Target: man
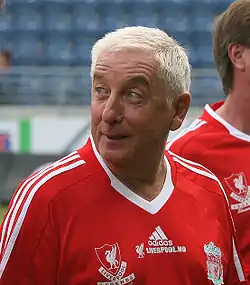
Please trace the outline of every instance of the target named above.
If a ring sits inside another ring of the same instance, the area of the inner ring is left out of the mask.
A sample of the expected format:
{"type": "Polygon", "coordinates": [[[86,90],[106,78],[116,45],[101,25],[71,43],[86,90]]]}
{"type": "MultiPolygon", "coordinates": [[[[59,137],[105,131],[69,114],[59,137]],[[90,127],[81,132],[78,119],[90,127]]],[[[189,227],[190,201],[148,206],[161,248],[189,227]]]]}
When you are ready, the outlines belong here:
{"type": "Polygon", "coordinates": [[[164,152],[165,144],[169,131],[179,128],[187,112],[190,101],[190,66],[185,52],[174,40],[161,30],[142,27],[128,27],[108,34],[94,45],[92,52],[92,68],[91,138],[86,146],[33,175],[24,181],[17,190],[12,200],[1,230],[0,259],[0,285],[19,284],[25,285],[130,284],[169,284],[174,285],[197,284],[237,284],[244,280],[244,276],[234,242],[234,233],[226,201],[215,176],[203,167],[164,152]]]}
{"type": "Polygon", "coordinates": [[[11,66],[11,55],[9,51],[5,50],[0,50],[0,104],[8,104],[12,103],[13,99],[13,86],[10,86],[10,77],[9,73],[11,66]]]}
{"type": "Polygon", "coordinates": [[[0,71],[6,70],[10,68],[11,62],[10,64],[11,60],[11,56],[10,52],[6,50],[2,50],[1,52],[0,50],[0,71]]]}
{"type": "Polygon", "coordinates": [[[213,49],[215,64],[219,73],[227,97],[225,101],[216,103],[210,106],[206,105],[203,115],[199,118],[183,133],[175,140],[168,144],[168,148],[175,153],[202,164],[211,170],[220,180],[226,190],[235,222],[239,243],[240,251],[243,258],[248,279],[250,280],[250,228],[249,224],[250,216],[250,167],[249,163],[250,157],[250,98],[249,94],[250,78],[250,44],[249,40],[250,20],[250,1],[243,0],[233,2],[225,12],[218,16],[215,22],[213,34],[213,49]]]}

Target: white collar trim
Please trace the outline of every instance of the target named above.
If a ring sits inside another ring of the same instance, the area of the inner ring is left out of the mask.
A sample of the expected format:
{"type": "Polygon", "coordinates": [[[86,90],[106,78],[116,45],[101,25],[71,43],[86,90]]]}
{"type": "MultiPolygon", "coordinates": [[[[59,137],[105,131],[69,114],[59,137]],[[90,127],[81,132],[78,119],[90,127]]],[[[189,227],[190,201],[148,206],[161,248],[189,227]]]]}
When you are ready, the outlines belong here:
{"type": "Polygon", "coordinates": [[[151,214],[156,214],[163,207],[170,197],[174,189],[174,186],[172,180],[171,167],[169,161],[165,155],[164,158],[167,168],[167,174],[163,185],[162,190],[158,196],[154,199],[152,201],[148,201],[144,199],[132,191],[118,179],[114,176],[105,163],[101,156],[97,150],[94,142],[92,136],[89,137],[91,141],[93,150],[96,157],[100,164],[101,165],[111,181],[111,186],[118,192],[128,200],[144,210],[151,214]]]}
{"type": "Polygon", "coordinates": [[[245,141],[250,142],[250,136],[246,134],[235,128],[221,117],[208,105],[206,105],[205,108],[209,115],[219,122],[228,130],[231,135],[237,138],[245,141]]]}

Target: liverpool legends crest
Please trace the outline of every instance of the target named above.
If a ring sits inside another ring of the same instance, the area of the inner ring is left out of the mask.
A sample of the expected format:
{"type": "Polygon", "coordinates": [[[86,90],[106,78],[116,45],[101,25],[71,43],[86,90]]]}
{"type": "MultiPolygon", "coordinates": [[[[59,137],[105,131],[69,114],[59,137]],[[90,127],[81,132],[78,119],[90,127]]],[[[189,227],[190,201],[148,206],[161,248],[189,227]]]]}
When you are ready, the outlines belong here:
{"type": "Polygon", "coordinates": [[[231,209],[234,210],[238,210],[238,213],[244,212],[250,210],[250,187],[248,184],[247,179],[244,173],[242,172],[241,172],[237,174],[233,174],[225,179],[225,181],[232,192],[231,191],[230,197],[234,199],[234,200],[238,202],[234,204],[231,204],[231,209]]]}
{"type": "Polygon", "coordinates": [[[127,264],[126,262],[121,260],[120,248],[119,247],[118,243],[116,243],[111,245],[107,244],[106,244],[101,247],[97,248],[95,248],[95,251],[96,255],[102,266],[98,270],[101,274],[104,277],[110,281],[110,282],[105,281],[101,282],[97,282],[98,285],[106,285],[127,284],[132,285],[135,278],[135,274],[134,273],[130,274],[129,275],[124,277],[125,274],[127,269],[127,264]]]}

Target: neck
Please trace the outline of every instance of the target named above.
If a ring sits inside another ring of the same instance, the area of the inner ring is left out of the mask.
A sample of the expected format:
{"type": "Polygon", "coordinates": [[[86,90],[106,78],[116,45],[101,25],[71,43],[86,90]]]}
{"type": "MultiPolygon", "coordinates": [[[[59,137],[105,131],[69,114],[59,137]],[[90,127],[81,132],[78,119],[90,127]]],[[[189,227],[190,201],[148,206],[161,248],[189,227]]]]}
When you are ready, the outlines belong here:
{"type": "Polygon", "coordinates": [[[164,154],[159,159],[154,162],[151,161],[141,160],[138,162],[131,164],[127,167],[117,167],[107,162],[105,162],[113,174],[118,179],[124,184],[132,191],[148,201],[150,201],[157,197],[161,191],[164,183],[167,171],[166,165],[164,159],[164,154]]]}
{"type": "Polygon", "coordinates": [[[246,92],[239,93],[238,91],[237,95],[233,90],[228,96],[224,103],[216,112],[216,113],[235,128],[244,133],[248,135],[250,135],[250,114],[249,110],[250,102],[250,94],[246,92]]]}

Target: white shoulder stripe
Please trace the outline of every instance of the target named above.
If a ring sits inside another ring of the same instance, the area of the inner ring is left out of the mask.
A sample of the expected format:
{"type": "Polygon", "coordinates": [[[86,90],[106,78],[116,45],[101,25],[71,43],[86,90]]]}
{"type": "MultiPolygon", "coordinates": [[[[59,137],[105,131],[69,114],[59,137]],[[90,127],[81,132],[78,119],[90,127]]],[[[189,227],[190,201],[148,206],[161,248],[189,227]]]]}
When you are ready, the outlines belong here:
{"type": "Polygon", "coordinates": [[[196,119],[189,127],[181,131],[180,132],[180,133],[176,135],[173,139],[168,142],[167,142],[165,150],[166,149],[170,149],[172,145],[176,141],[188,133],[195,130],[199,128],[207,123],[206,121],[200,119],[196,119]]]}
{"type": "Polygon", "coordinates": [[[226,193],[220,181],[210,170],[205,167],[204,166],[192,161],[186,159],[175,154],[170,151],[168,152],[173,156],[173,160],[177,162],[183,166],[196,173],[211,179],[215,180],[219,185],[224,195],[228,205],[229,205],[229,201],[227,197],[226,193]]]}
{"type": "Polygon", "coordinates": [[[79,155],[73,155],[56,162],[50,166],[40,171],[35,175],[27,180],[22,186],[17,193],[14,199],[14,202],[8,214],[12,215],[9,225],[8,224],[9,216],[6,217],[3,227],[1,239],[2,244],[1,244],[0,250],[1,255],[0,266],[0,280],[10,256],[19,233],[25,218],[26,214],[34,196],[41,186],[45,183],[52,178],[65,172],[73,169],[81,165],[85,164],[85,161],[81,159],[79,155]],[[17,212],[21,209],[20,215],[17,218],[17,212]],[[69,162],[73,160],[77,160],[73,162],[67,165],[68,161],[69,162]],[[23,190],[22,195],[18,198],[22,190],[23,190]],[[9,226],[7,233],[6,231],[7,225],[9,226]],[[44,174],[46,174],[43,178],[39,180],[44,174]],[[3,240],[5,240],[5,244],[3,245],[3,240]],[[56,169],[54,168],[60,166],[60,167],[56,169]],[[17,219],[16,223],[13,222],[17,219]],[[21,208],[21,203],[23,205],[21,208]]]}
{"type": "Polygon", "coordinates": [[[15,203],[13,203],[12,207],[13,211],[11,219],[9,223],[9,226],[4,246],[6,246],[7,241],[8,241],[11,230],[13,226],[16,215],[21,205],[24,200],[26,195],[33,184],[45,174],[49,172],[53,169],[60,166],[77,159],[78,160],[80,159],[79,155],[74,155],[72,156],[67,158],[60,161],[56,162],[44,169],[43,169],[37,173],[33,176],[32,176],[26,181],[25,182],[18,191],[18,192],[15,198],[15,203]],[[17,200],[21,194],[22,192],[22,194],[17,203],[17,200]]]}
{"type": "Polygon", "coordinates": [[[214,180],[218,182],[217,178],[216,177],[216,176],[209,172],[205,169],[200,169],[196,167],[195,166],[183,161],[178,158],[174,156],[173,155],[173,160],[177,162],[188,169],[196,173],[209,178],[214,180]]]}
{"type": "Polygon", "coordinates": [[[234,238],[232,239],[233,247],[234,262],[238,276],[240,282],[246,281],[243,270],[239,256],[236,248],[234,238]]]}
{"type": "Polygon", "coordinates": [[[211,170],[210,170],[203,165],[201,165],[201,164],[185,158],[179,155],[178,155],[170,150],[167,151],[174,157],[178,158],[178,159],[191,165],[193,165],[203,169],[210,173],[216,177],[211,170]]]}
{"type": "Polygon", "coordinates": [[[0,242],[0,252],[1,254],[3,246],[3,242],[4,236],[7,243],[7,241],[10,233],[13,226],[16,215],[23,201],[25,194],[26,196],[26,192],[25,189],[21,197],[20,196],[23,190],[27,186],[28,188],[43,175],[45,174],[54,168],[65,164],[66,163],[80,158],[80,156],[75,152],[74,152],[59,160],[34,174],[23,183],[17,191],[13,199],[13,202],[11,207],[4,221],[3,226],[2,234],[0,242]],[[8,231],[6,236],[7,224],[8,226],[8,231]],[[10,216],[11,214],[11,218],[10,220],[10,216]]]}
{"type": "Polygon", "coordinates": [[[173,159],[177,161],[184,166],[197,173],[212,179],[216,181],[219,185],[223,193],[229,207],[230,209],[230,204],[227,196],[223,186],[220,181],[218,177],[210,170],[204,166],[200,164],[190,160],[184,158],[174,153],[169,150],[168,152],[173,156],[173,159]]]}
{"type": "MultiPolygon", "coordinates": [[[[237,231],[236,230],[233,218],[230,210],[230,206],[228,198],[222,185],[220,181],[210,170],[199,164],[188,160],[177,155],[169,151],[173,156],[172,155],[173,160],[190,170],[196,173],[216,181],[220,187],[225,198],[226,202],[228,206],[228,211],[233,227],[235,233],[237,231]],[[196,167],[200,166],[199,167],[199,168],[196,167]]],[[[233,257],[236,270],[240,281],[245,281],[244,273],[243,269],[237,250],[236,250],[234,238],[232,238],[233,250],[233,257]]]]}

